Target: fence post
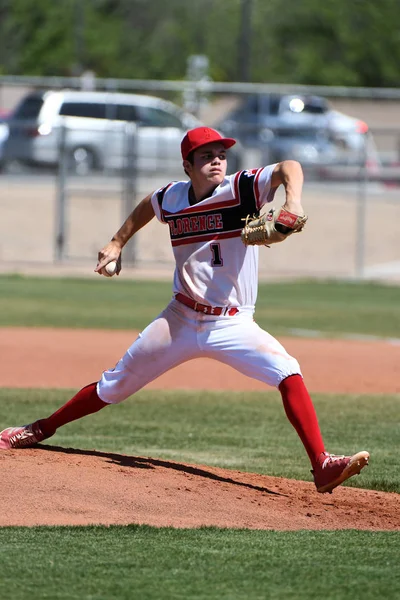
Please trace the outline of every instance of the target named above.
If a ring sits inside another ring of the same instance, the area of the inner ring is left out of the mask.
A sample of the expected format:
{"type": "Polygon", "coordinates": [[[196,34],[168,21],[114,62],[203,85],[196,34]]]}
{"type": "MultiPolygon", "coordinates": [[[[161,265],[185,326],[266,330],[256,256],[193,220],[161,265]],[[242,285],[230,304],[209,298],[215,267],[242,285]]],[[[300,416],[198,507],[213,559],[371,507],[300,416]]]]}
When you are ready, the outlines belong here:
{"type": "Polygon", "coordinates": [[[360,159],[361,158],[360,164],[357,200],[356,223],[356,278],[363,279],[365,275],[365,250],[366,228],[367,198],[368,168],[368,143],[367,134],[363,134],[363,142],[360,159]]]}
{"type": "Polygon", "coordinates": [[[59,134],[58,153],[58,169],[56,189],[55,225],[55,251],[54,249],[55,261],[61,262],[65,257],[66,225],[66,192],[67,170],[66,135],[66,128],[64,124],[60,128],[59,134]]]}
{"type": "MultiPolygon", "coordinates": [[[[137,155],[137,143],[138,127],[133,123],[127,123],[125,129],[125,158],[122,197],[123,198],[122,207],[123,212],[122,221],[126,219],[132,211],[136,202],[137,196],[137,178],[138,174],[137,155]]],[[[124,249],[124,259],[131,267],[136,261],[136,241],[134,236],[127,244],[124,249]]]]}

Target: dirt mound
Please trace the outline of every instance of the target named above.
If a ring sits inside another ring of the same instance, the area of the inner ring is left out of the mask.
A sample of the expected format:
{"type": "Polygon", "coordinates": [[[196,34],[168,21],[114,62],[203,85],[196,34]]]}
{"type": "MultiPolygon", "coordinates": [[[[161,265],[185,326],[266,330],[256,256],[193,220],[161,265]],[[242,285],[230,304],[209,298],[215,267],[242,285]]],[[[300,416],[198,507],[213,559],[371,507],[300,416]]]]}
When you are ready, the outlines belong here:
{"type": "MultiPolygon", "coordinates": [[[[2,505],[0,525],[68,525],[141,523],[157,526],[194,527],[205,525],[259,529],[344,529],[348,528],[385,530],[400,529],[400,495],[342,487],[336,489],[332,495],[317,495],[313,484],[203,466],[186,465],[169,461],[42,445],[34,449],[0,452],[2,505]]],[[[84,331],[17,328],[2,328],[0,332],[0,352],[2,359],[0,387],[31,387],[78,388],[97,379],[103,369],[113,365],[135,338],[135,332],[84,331]]],[[[288,351],[300,360],[308,387],[311,391],[355,393],[396,393],[400,391],[398,376],[400,346],[382,342],[287,339],[281,339],[288,351]]],[[[207,389],[261,390],[267,387],[260,382],[247,378],[226,366],[207,359],[198,359],[172,370],[148,386],[152,388],[183,388],[204,389],[204,372],[207,372],[207,389]]]]}
{"type": "Polygon", "coordinates": [[[44,445],[33,449],[0,452],[2,504],[0,526],[16,525],[29,526],[39,525],[136,524],[182,527],[214,526],[257,529],[297,530],[302,529],[344,529],[387,530],[400,529],[400,495],[343,487],[336,489],[332,495],[317,494],[312,483],[283,479],[204,466],[190,465],[169,461],[88,450],[71,449],[44,445]]]}

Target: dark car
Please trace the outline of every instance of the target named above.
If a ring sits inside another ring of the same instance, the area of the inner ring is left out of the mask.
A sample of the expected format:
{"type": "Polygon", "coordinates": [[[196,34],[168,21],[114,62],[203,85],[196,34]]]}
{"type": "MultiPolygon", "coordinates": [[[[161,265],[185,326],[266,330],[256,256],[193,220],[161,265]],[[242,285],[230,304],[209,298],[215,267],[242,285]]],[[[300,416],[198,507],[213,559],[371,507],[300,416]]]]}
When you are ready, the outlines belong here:
{"type": "Polygon", "coordinates": [[[357,153],[364,143],[363,135],[368,128],[366,124],[359,120],[348,116],[332,109],[327,99],[313,95],[295,95],[271,93],[272,94],[251,94],[244,97],[238,106],[231,111],[219,122],[214,125],[225,134],[237,138],[246,147],[259,149],[272,162],[289,158],[300,160],[304,164],[324,164],[342,160],[345,153],[357,153]]]}
{"type": "Polygon", "coordinates": [[[304,97],[273,94],[261,95],[255,94],[246,96],[237,108],[234,109],[216,126],[227,134],[235,134],[244,145],[253,147],[265,143],[269,138],[269,132],[285,126],[310,125],[326,126],[326,114],[328,107],[324,100],[317,97],[304,97]]]}
{"type": "Polygon", "coordinates": [[[268,140],[263,151],[264,162],[271,163],[291,159],[297,160],[305,167],[312,167],[322,165],[329,165],[338,161],[340,150],[328,131],[324,127],[308,126],[301,126],[297,127],[287,126],[284,127],[280,126],[274,132],[270,131],[268,140]]]}

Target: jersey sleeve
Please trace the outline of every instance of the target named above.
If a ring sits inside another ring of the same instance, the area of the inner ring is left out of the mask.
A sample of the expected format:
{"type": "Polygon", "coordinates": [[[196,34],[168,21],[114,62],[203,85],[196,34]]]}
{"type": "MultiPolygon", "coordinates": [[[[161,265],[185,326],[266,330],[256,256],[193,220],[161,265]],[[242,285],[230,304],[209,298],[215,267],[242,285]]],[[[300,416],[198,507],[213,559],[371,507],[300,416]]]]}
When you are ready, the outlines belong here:
{"type": "Polygon", "coordinates": [[[166,222],[163,215],[163,210],[162,205],[165,194],[167,190],[172,184],[170,182],[168,185],[158,189],[153,194],[151,198],[151,202],[156,216],[159,221],[163,223],[167,223],[166,222]]]}

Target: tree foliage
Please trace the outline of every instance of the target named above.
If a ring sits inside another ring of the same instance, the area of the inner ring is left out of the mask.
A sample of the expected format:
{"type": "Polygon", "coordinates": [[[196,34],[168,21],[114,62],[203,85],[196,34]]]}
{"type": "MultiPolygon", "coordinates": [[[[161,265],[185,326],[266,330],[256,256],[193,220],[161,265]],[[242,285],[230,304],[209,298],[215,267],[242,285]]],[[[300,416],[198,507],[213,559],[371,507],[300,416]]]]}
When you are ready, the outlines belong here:
{"type": "Polygon", "coordinates": [[[100,77],[158,79],[184,79],[187,71],[187,60],[190,55],[202,54],[209,58],[211,78],[218,81],[240,81],[240,58],[246,56],[251,81],[382,87],[398,86],[398,66],[400,62],[400,2],[396,0],[323,0],[300,0],[289,3],[279,0],[119,0],[0,0],[0,73],[17,75],[74,75],[90,68],[100,77]],[[248,34],[244,27],[244,15],[248,16],[248,34]]]}

